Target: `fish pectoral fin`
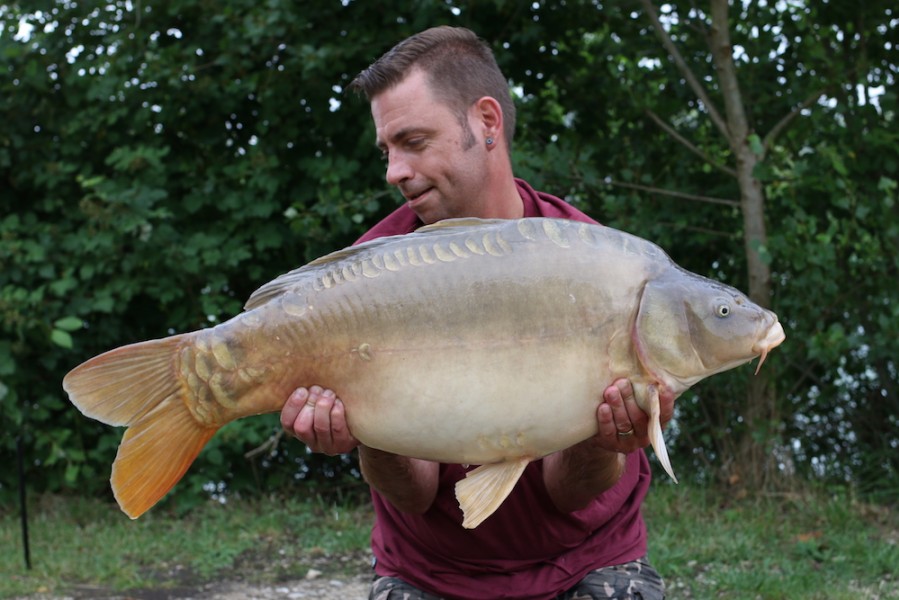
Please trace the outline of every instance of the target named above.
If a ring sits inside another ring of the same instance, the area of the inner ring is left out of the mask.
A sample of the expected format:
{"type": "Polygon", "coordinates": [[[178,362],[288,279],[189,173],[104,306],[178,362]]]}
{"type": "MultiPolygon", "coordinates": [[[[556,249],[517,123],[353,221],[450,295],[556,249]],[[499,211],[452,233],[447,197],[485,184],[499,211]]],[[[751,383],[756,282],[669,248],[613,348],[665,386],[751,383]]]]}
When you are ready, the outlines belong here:
{"type": "Polygon", "coordinates": [[[521,458],[516,460],[482,465],[466,474],[466,478],[457,482],[455,488],[455,494],[463,513],[463,527],[473,529],[494,513],[511,492],[526,467],[532,461],[527,458],[521,458]]]}
{"type": "Polygon", "coordinates": [[[648,404],[650,421],[649,426],[649,434],[650,442],[657,457],[661,465],[674,482],[678,482],[670,463],[664,439],[660,422],[660,399],[658,389],[656,385],[650,385],[648,404]]]}

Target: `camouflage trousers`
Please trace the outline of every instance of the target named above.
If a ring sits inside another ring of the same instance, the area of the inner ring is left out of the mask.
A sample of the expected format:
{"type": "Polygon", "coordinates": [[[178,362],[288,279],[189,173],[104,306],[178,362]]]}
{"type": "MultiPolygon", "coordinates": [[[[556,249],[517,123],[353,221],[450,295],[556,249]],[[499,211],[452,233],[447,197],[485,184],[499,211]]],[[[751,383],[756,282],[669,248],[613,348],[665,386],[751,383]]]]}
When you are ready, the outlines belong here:
{"type": "MultiPolygon", "coordinates": [[[[665,599],[663,579],[644,557],[624,564],[597,569],[587,574],[585,578],[572,588],[557,596],[554,600],[592,600],[596,599],[611,600],[661,600],[665,599]]],[[[397,578],[376,576],[372,584],[369,600],[444,600],[439,597],[417,589],[397,578]]]]}

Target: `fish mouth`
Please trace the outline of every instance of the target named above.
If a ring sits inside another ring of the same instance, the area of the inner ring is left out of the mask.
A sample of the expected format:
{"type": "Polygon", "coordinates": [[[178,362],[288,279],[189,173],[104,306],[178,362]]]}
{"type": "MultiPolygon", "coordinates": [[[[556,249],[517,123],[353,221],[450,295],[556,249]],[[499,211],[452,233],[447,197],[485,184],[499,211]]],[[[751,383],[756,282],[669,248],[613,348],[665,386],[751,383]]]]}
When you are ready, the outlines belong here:
{"type": "Polygon", "coordinates": [[[767,330],[764,337],[756,342],[752,348],[753,353],[759,354],[760,359],[755,372],[757,376],[767,356],[769,351],[781,344],[785,339],[785,333],[783,328],[779,321],[775,321],[773,325],[767,330]]]}

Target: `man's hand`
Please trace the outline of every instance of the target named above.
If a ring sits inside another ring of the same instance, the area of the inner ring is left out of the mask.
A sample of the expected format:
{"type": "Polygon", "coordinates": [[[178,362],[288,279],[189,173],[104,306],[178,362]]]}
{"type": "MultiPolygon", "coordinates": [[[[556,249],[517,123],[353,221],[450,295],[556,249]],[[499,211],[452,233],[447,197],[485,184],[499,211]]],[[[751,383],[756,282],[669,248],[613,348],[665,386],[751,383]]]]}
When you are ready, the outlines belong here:
{"type": "Polygon", "coordinates": [[[350,433],[346,420],[345,407],[332,390],[325,390],[318,386],[307,388],[299,388],[290,395],[281,412],[281,425],[286,432],[304,442],[312,451],[333,455],[349,452],[360,443],[350,433]]]}
{"type": "MultiPolygon", "coordinates": [[[[649,418],[636,403],[633,387],[628,379],[619,379],[603,391],[603,401],[597,409],[598,433],[585,441],[544,458],[544,483],[551,498],[558,509],[563,512],[572,512],[586,507],[593,498],[612,487],[621,477],[624,472],[627,454],[649,446],[648,430],[649,418]]],[[[673,413],[674,396],[665,393],[660,399],[660,420],[663,425],[669,421],[673,413]]]]}
{"type": "MultiPolygon", "coordinates": [[[[618,379],[604,391],[603,398],[604,402],[600,404],[597,410],[598,433],[595,438],[600,447],[608,451],[624,453],[647,447],[650,443],[649,436],[649,416],[637,405],[633,388],[628,379],[618,379]]],[[[673,414],[674,396],[669,393],[665,393],[660,396],[660,419],[663,429],[673,414]]]]}
{"type": "Polygon", "coordinates": [[[430,507],[436,495],[439,473],[439,463],[408,458],[362,446],[352,435],[348,429],[344,405],[334,392],[317,386],[299,388],[290,395],[281,413],[281,425],[286,432],[304,442],[312,451],[333,455],[349,452],[356,447],[360,447],[360,466],[366,481],[399,509],[411,513],[423,513],[430,507]]]}

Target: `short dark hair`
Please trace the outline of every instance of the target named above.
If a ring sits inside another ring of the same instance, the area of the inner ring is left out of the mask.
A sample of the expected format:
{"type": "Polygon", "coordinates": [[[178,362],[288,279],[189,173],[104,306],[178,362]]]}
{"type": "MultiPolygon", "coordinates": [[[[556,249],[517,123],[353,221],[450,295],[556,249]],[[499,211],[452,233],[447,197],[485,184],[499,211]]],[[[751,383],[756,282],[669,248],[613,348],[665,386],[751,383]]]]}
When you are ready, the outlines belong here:
{"type": "Polygon", "coordinates": [[[363,93],[369,101],[380,93],[398,84],[416,67],[424,71],[436,96],[459,114],[464,124],[464,117],[471,105],[481,97],[488,96],[495,98],[503,110],[504,132],[509,149],[514,136],[516,110],[510,94],[508,82],[502,73],[489,46],[471,30],[459,27],[441,26],[428,29],[403,40],[358,75],[348,87],[363,93]]]}

